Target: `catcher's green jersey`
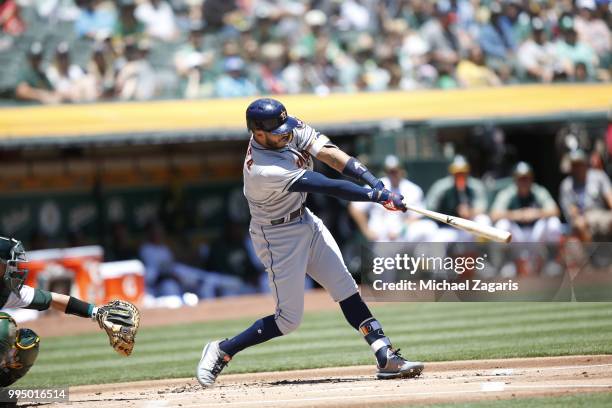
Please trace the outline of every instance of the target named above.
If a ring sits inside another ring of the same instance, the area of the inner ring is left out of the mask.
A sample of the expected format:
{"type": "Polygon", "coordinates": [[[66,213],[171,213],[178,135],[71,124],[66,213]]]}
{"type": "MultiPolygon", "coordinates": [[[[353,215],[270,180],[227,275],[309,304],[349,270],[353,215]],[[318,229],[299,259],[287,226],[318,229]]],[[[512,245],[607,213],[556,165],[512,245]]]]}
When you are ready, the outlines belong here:
{"type": "Polygon", "coordinates": [[[3,280],[0,280],[0,309],[9,308],[22,308],[38,310],[45,310],[49,308],[51,303],[51,293],[48,291],[35,288],[25,285],[24,284],[20,290],[20,296],[18,296],[14,293],[5,285],[3,280]]]}

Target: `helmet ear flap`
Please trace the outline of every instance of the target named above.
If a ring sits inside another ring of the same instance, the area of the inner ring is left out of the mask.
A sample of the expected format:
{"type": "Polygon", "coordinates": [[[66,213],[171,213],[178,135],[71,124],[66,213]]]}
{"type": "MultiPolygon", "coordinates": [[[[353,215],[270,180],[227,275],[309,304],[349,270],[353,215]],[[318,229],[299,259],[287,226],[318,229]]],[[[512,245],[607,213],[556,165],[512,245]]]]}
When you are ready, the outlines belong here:
{"type": "Polygon", "coordinates": [[[261,128],[257,120],[250,118],[249,118],[247,114],[247,129],[250,131],[254,132],[259,129],[261,128]]]}

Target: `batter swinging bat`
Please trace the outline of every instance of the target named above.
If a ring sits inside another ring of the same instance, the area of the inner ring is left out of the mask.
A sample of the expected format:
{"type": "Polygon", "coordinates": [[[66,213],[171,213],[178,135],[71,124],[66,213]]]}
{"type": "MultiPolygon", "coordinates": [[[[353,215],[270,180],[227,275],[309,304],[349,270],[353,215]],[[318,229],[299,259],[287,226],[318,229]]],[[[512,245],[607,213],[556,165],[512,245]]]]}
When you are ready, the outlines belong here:
{"type": "Polygon", "coordinates": [[[451,226],[494,241],[508,243],[511,241],[512,237],[510,232],[489,226],[482,225],[470,220],[458,217],[452,216],[405,204],[407,209],[451,226]]]}

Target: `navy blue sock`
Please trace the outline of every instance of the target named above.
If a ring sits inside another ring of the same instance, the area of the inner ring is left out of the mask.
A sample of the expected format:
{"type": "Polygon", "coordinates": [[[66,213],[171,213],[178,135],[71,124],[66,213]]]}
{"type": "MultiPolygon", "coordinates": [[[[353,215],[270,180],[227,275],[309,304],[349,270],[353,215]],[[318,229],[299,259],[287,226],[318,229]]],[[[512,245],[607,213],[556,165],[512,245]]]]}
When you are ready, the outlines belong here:
{"type": "Polygon", "coordinates": [[[352,327],[359,331],[360,325],[367,320],[374,318],[367,306],[363,301],[359,293],[355,293],[355,294],[339,302],[342,311],[346,319],[352,327]]]}
{"type": "Polygon", "coordinates": [[[251,326],[239,334],[232,338],[221,342],[219,346],[221,350],[233,357],[237,353],[248,347],[265,342],[273,338],[281,336],[282,334],[275,321],[274,315],[270,315],[258,320],[251,326]]]}
{"type": "Polygon", "coordinates": [[[344,300],[339,302],[343,313],[346,319],[352,327],[361,332],[369,346],[371,346],[379,365],[383,368],[386,364],[387,358],[387,349],[391,344],[388,338],[384,333],[381,325],[373,316],[367,306],[363,301],[359,293],[357,293],[344,300]]]}

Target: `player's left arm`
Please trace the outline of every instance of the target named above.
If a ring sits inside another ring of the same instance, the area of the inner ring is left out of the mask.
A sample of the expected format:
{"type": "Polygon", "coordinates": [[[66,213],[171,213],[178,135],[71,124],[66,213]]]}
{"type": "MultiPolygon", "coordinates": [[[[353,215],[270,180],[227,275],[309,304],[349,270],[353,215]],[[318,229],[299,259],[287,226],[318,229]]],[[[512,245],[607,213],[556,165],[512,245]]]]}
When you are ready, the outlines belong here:
{"type": "Polygon", "coordinates": [[[340,173],[360,183],[364,183],[375,189],[380,189],[385,187],[381,180],[376,177],[361,163],[355,158],[350,156],[336,146],[330,143],[323,146],[316,155],[316,158],[334,169],[340,173]]]}
{"type": "Polygon", "coordinates": [[[335,146],[329,144],[324,146],[323,146],[316,156],[318,159],[334,169],[340,173],[341,173],[346,166],[351,157],[339,148],[335,146]]]}
{"type": "Polygon", "coordinates": [[[83,301],[75,297],[70,296],[53,292],[50,292],[51,296],[51,303],[50,308],[68,314],[72,314],[81,317],[94,317],[98,309],[98,307],[93,304],[83,301]]]}

